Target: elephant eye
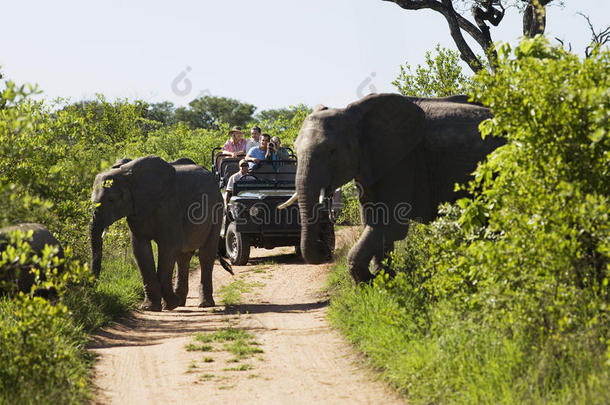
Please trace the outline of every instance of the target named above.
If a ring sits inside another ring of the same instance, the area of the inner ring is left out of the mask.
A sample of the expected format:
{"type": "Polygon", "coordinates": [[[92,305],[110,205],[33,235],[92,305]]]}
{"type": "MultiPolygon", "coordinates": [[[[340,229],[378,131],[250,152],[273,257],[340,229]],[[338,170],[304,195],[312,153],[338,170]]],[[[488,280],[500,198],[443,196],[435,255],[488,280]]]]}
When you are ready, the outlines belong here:
{"type": "Polygon", "coordinates": [[[330,154],[333,155],[338,151],[336,150],[338,149],[334,148],[330,150],[330,154]]]}

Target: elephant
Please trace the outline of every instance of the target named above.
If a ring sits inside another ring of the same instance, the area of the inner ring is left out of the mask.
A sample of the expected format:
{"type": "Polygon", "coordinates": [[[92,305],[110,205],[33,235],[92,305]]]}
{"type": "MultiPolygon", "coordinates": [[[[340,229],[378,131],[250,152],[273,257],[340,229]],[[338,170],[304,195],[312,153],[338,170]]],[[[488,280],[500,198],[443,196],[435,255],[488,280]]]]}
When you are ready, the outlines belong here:
{"type": "Polygon", "coordinates": [[[102,239],[104,230],[117,220],[126,217],[130,232],[132,248],[144,285],[144,298],[142,309],[152,311],[170,310],[185,305],[188,291],[188,270],[191,257],[197,250],[201,268],[199,292],[199,307],[214,307],[212,277],[213,264],[217,256],[223,268],[233,274],[230,264],[218,254],[222,219],[223,202],[217,183],[211,173],[188,158],[182,158],[170,163],[156,156],[147,156],[132,160],[124,158],[118,161],[109,169],[98,174],[95,179],[91,199],[94,206],[89,232],[91,245],[91,270],[96,277],[100,275],[102,256],[102,239]],[[155,241],[158,247],[158,257],[156,270],[151,241],[155,241]],[[172,289],[172,277],[176,262],[178,269],[175,285],[172,289]]]}
{"type": "MultiPolygon", "coordinates": [[[[6,227],[0,229],[0,254],[5,250],[10,241],[10,237],[11,233],[19,231],[26,233],[32,230],[32,235],[29,240],[29,244],[33,254],[41,256],[46,245],[57,247],[58,250],[56,256],[60,259],[64,259],[64,252],[60,243],[45,226],[37,223],[24,223],[22,224],[6,227]]],[[[20,270],[16,282],[17,291],[27,293],[29,293],[35,281],[35,275],[31,272],[27,263],[23,265],[17,264],[10,264],[1,269],[0,281],[5,281],[14,282],[14,270],[20,270]]],[[[39,289],[35,291],[35,295],[47,297],[51,292],[39,289]]],[[[57,271],[62,271],[64,267],[60,264],[57,271]]]]}
{"type": "Polygon", "coordinates": [[[480,123],[491,116],[490,109],[468,102],[466,95],[441,98],[416,98],[393,94],[374,94],[365,97],[340,110],[319,106],[305,119],[295,142],[298,159],[295,194],[291,200],[298,200],[301,218],[301,249],[303,257],[308,263],[319,264],[329,259],[330,252],[324,240],[324,229],[315,212],[324,196],[353,179],[359,184],[359,198],[363,231],[360,238],[348,253],[348,265],[350,273],[355,282],[369,282],[375,277],[368,269],[372,258],[376,274],[382,267],[382,261],[394,247],[394,242],[406,237],[411,219],[427,224],[437,216],[439,203],[456,200],[455,184],[467,181],[479,162],[495,149],[505,143],[503,139],[490,137],[482,138],[478,129],[480,123]]]}

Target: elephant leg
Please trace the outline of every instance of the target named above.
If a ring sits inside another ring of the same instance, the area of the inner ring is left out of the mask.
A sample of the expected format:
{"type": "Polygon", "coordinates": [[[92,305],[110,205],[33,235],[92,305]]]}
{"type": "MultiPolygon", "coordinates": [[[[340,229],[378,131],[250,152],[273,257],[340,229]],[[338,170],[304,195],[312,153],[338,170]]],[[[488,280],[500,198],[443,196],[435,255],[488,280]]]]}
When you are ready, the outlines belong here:
{"type": "Polygon", "coordinates": [[[383,235],[383,230],[367,225],[364,230],[360,238],[354,246],[349,251],[347,259],[349,270],[352,277],[356,283],[363,282],[370,282],[374,277],[369,270],[369,263],[376,253],[379,254],[383,235]]]}
{"type": "Polygon", "coordinates": [[[212,232],[205,244],[200,247],[199,252],[199,256],[201,271],[201,277],[199,289],[199,307],[211,307],[216,306],[213,297],[213,280],[212,276],[214,263],[218,250],[218,232],[212,232]]]}
{"type": "Polygon", "coordinates": [[[174,290],[179,299],[179,306],[185,306],[188,293],[189,272],[189,268],[190,262],[193,252],[185,252],[187,253],[182,253],[178,256],[177,263],[178,270],[177,271],[177,276],[175,281],[174,290]]]}
{"type": "Polygon", "coordinates": [[[395,271],[391,268],[391,256],[388,254],[393,251],[394,247],[394,242],[388,239],[384,235],[382,242],[381,247],[378,252],[374,254],[373,261],[374,266],[376,275],[382,270],[392,278],[396,275],[395,271]],[[384,259],[387,259],[387,263],[384,267],[383,263],[384,259]]]}
{"type": "Polygon", "coordinates": [[[142,277],[144,288],[144,301],[142,305],[142,309],[152,311],[161,311],[161,290],[158,279],[155,272],[155,266],[152,249],[150,241],[137,238],[132,235],[132,249],[142,277]]]}
{"type": "Polygon", "coordinates": [[[178,253],[175,248],[171,247],[163,246],[163,244],[159,244],[159,253],[157,275],[159,281],[164,302],[164,309],[171,310],[179,306],[179,298],[174,292],[172,286],[172,277],[178,255],[178,253]]]}

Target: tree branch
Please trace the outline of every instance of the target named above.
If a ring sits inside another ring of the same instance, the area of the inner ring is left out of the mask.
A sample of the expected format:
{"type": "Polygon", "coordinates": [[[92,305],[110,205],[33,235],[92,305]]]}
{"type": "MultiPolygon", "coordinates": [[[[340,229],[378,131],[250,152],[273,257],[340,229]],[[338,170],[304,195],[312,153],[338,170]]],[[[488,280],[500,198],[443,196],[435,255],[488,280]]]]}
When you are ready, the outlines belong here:
{"type": "Polygon", "coordinates": [[[598,33],[596,33],[593,25],[590,20],[588,16],[580,12],[576,14],[578,14],[585,18],[587,22],[592,35],[591,43],[586,47],[585,52],[585,57],[588,58],[590,57],[593,49],[602,46],[610,41],[610,25],[598,33]]]}
{"type": "MultiPolygon", "coordinates": [[[[499,25],[505,15],[505,9],[501,0],[473,0],[474,5],[471,9],[476,25],[455,11],[452,0],[382,0],[395,3],[400,7],[407,10],[415,10],[428,9],[433,10],[443,15],[448,23],[451,35],[460,53],[461,59],[467,63],[475,73],[484,67],[464,39],[462,29],[474,39],[485,53],[493,70],[497,60],[497,54],[493,49],[489,23],[495,26],[499,25]]],[[[523,18],[523,31],[525,36],[531,37],[544,33],[545,25],[545,6],[554,0],[520,0],[527,4],[523,18]]]]}
{"type": "Polygon", "coordinates": [[[431,9],[443,15],[448,23],[451,35],[458,48],[462,60],[475,72],[483,68],[475,54],[465,40],[460,29],[462,28],[477,41],[482,48],[486,49],[486,41],[484,36],[480,30],[454,10],[451,0],[382,0],[392,2],[404,9],[409,10],[431,9]]]}

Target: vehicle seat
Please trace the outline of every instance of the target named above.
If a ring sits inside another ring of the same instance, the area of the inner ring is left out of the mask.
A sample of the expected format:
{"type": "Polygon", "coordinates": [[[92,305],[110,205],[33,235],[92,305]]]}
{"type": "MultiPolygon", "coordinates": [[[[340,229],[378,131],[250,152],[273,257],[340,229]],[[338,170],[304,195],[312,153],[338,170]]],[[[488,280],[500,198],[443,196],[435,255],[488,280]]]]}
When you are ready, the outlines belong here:
{"type": "Polygon", "coordinates": [[[294,182],[296,177],[296,168],[297,170],[296,162],[290,161],[280,161],[276,176],[276,181],[289,182],[294,182]]]}
{"type": "Polygon", "coordinates": [[[268,161],[261,161],[259,164],[254,166],[250,171],[253,174],[260,180],[268,180],[275,181],[275,170],[274,165],[278,163],[274,162],[268,161]]]}
{"type": "Polygon", "coordinates": [[[220,165],[219,175],[222,180],[222,184],[219,186],[223,187],[226,186],[231,175],[236,174],[239,170],[239,160],[241,159],[235,158],[230,158],[226,157],[221,160],[220,165]]]}

